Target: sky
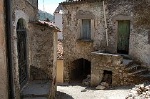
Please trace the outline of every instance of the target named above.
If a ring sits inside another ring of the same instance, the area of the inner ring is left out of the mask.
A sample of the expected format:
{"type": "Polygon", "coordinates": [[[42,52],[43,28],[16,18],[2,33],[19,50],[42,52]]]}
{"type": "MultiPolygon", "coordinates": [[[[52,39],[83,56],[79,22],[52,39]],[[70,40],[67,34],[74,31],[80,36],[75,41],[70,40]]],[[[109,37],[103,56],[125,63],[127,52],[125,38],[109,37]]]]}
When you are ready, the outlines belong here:
{"type": "MultiPolygon", "coordinates": [[[[49,13],[53,14],[55,10],[59,4],[60,3],[63,1],[66,1],[64,0],[44,0],[44,9],[45,7],[44,11],[48,12],[49,13]]],[[[43,11],[43,5],[43,0],[38,0],[39,4],[38,5],[39,9],[43,11]]]]}

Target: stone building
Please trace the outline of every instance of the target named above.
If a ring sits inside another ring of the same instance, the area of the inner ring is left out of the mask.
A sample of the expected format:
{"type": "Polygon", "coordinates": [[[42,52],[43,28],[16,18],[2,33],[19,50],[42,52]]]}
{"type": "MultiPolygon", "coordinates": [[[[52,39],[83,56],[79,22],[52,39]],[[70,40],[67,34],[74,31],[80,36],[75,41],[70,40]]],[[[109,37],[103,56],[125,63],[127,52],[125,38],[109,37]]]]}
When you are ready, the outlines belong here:
{"type": "Polygon", "coordinates": [[[55,25],[57,25],[58,26],[61,32],[58,32],[58,40],[62,40],[63,39],[62,32],[63,25],[62,22],[62,7],[63,6],[59,5],[54,12],[54,17],[55,21],[54,19],[55,25]]]}
{"type": "Polygon", "coordinates": [[[6,59],[7,61],[6,52],[6,38],[5,34],[6,36],[5,31],[5,11],[4,4],[4,0],[1,0],[0,3],[0,99],[8,99],[8,82],[7,67],[7,63],[6,59]]]}
{"type": "Polygon", "coordinates": [[[1,74],[0,79],[0,98],[3,99],[8,99],[8,95],[11,98],[16,99],[20,99],[22,95],[24,88],[29,85],[28,84],[34,80],[49,81],[49,92],[47,98],[51,99],[55,98],[56,84],[56,75],[57,53],[57,32],[61,32],[60,31],[53,23],[45,21],[38,21],[38,0],[6,0],[5,2],[2,0],[0,2],[0,19],[1,17],[0,24],[0,65],[1,74]]]}
{"type": "Polygon", "coordinates": [[[149,0],[90,0],[71,0],[60,3],[63,7],[63,34],[64,42],[63,40],[64,48],[64,81],[69,82],[85,79],[87,75],[91,74],[91,85],[96,86],[102,82],[107,82],[113,86],[127,85],[139,83],[143,82],[148,80],[149,76],[150,60],[150,40],[149,29],[150,20],[148,16],[150,15],[150,9],[149,0]]]}

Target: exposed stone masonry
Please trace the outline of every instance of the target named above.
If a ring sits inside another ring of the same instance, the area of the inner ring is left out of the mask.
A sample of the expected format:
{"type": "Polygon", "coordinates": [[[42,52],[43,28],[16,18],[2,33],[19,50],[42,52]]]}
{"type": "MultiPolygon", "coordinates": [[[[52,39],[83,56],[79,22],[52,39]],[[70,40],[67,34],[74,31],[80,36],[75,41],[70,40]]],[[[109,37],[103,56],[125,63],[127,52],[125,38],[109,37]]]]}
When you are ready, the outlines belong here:
{"type": "Polygon", "coordinates": [[[108,27],[108,47],[106,44],[106,37],[103,7],[103,2],[101,1],[97,2],[97,1],[88,2],[84,3],[79,1],[68,2],[66,3],[62,3],[64,11],[63,20],[63,30],[64,42],[63,40],[64,46],[64,64],[65,68],[64,75],[65,81],[69,81],[72,72],[71,72],[73,68],[75,68],[72,62],[78,59],[83,58],[88,60],[91,61],[91,68],[97,68],[100,70],[94,69],[91,70],[91,79],[93,79],[93,85],[96,85],[101,81],[102,77],[96,75],[102,75],[104,70],[112,71],[112,85],[116,86],[121,85],[126,85],[136,83],[138,83],[138,80],[131,76],[127,76],[127,73],[122,63],[123,59],[121,56],[115,56],[117,53],[118,24],[118,20],[128,20],[130,21],[130,25],[129,48],[129,57],[130,55],[133,61],[138,61],[142,64],[143,64],[148,68],[149,68],[150,62],[150,53],[149,48],[150,50],[150,46],[148,43],[148,37],[149,29],[148,29],[146,24],[142,23],[145,18],[148,14],[142,14],[141,15],[140,10],[137,9],[141,6],[147,10],[149,6],[148,0],[140,1],[142,0],[105,0],[106,12],[106,19],[108,27]],[[91,40],[83,41],[85,40],[80,40],[81,30],[81,24],[82,26],[81,20],[84,19],[88,19],[90,18],[91,20],[91,40]],[[91,52],[99,51],[100,50],[104,50],[104,52],[113,53],[114,55],[112,58],[111,55],[105,56],[105,54],[100,56],[91,54],[91,52]],[[94,18],[92,17],[87,17],[85,18],[86,15],[78,15],[80,11],[84,12],[81,14],[88,14],[85,12],[89,11],[87,12],[93,16],[94,14],[94,18]],[[84,18],[79,18],[79,16],[84,16],[84,18]],[[146,3],[146,7],[144,6],[144,2],[146,3]]]}

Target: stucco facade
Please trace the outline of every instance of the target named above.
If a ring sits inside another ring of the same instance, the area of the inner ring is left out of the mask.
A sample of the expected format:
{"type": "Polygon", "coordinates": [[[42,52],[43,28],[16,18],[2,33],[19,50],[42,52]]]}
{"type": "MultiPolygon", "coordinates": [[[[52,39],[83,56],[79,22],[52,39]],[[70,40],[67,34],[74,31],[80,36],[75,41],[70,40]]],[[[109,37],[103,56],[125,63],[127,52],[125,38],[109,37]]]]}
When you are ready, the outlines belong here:
{"type": "Polygon", "coordinates": [[[6,39],[5,34],[6,36],[5,31],[5,15],[4,0],[1,0],[0,3],[0,98],[3,99],[8,99],[8,79],[7,70],[6,55],[6,39]]]}
{"type": "MultiPolygon", "coordinates": [[[[93,64],[97,64],[92,60],[97,56],[94,56],[90,53],[101,50],[108,53],[118,54],[118,26],[119,21],[124,20],[125,20],[129,21],[130,25],[130,34],[128,39],[129,41],[129,47],[128,54],[131,58],[133,61],[137,61],[146,66],[146,68],[150,68],[149,66],[150,64],[150,46],[148,42],[148,36],[149,30],[148,25],[147,27],[149,21],[143,22],[144,20],[148,20],[145,16],[149,15],[148,8],[149,10],[148,0],[141,1],[141,0],[108,0],[103,1],[99,0],[88,1],[84,0],[84,1],[80,0],[82,1],[62,2],[64,14],[63,15],[63,31],[64,43],[63,41],[64,47],[64,80],[66,81],[70,81],[73,72],[76,67],[76,65],[74,65],[74,61],[82,58],[87,60],[91,62],[91,69],[94,67],[93,64]],[[82,19],[90,19],[91,23],[91,36],[89,40],[85,40],[81,38],[82,28],[82,19]],[[145,11],[145,14],[142,14],[140,9],[144,9],[142,10],[145,11]]],[[[100,64],[102,65],[99,61],[98,69],[100,64]]],[[[95,72],[93,71],[91,70],[91,73],[95,72]]],[[[123,54],[125,53],[120,53],[123,54]]]]}

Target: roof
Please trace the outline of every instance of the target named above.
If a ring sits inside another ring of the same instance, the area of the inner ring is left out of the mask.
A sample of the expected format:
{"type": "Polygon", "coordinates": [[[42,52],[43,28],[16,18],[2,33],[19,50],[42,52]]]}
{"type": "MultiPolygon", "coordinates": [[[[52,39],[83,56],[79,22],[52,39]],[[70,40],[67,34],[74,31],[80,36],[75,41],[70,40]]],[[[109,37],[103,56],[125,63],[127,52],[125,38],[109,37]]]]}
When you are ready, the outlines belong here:
{"type": "Polygon", "coordinates": [[[57,48],[57,59],[62,60],[63,58],[63,45],[62,41],[58,41],[57,48]]]}
{"type": "Polygon", "coordinates": [[[61,32],[59,28],[52,22],[48,21],[43,21],[39,20],[37,21],[31,22],[36,24],[39,25],[46,26],[52,29],[57,32],[61,32]]]}
{"type": "Polygon", "coordinates": [[[60,4],[76,4],[90,2],[88,3],[103,1],[101,0],[68,0],[64,1],[60,4]]]}

